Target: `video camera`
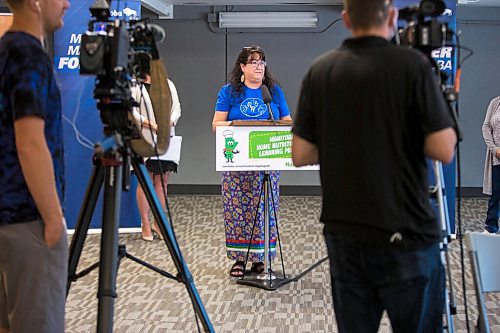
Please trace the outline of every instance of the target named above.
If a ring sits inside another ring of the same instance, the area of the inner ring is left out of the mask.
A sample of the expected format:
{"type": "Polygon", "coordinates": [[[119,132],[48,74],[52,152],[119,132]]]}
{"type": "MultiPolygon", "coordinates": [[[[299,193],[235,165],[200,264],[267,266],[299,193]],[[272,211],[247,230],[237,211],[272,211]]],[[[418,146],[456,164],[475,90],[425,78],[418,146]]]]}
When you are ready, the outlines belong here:
{"type": "Polygon", "coordinates": [[[462,135],[459,126],[457,113],[454,108],[454,104],[457,100],[458,96],[458,89],[449,74],[440,68],[432,56],[432,51],[447,46],[451,47],[453,43],[454,31],[448,27],[447,23],[439,22],[437,18],[445,13],[446,5],[443,0],[421,0],[418,6],[414,6],[406,7],[399,10],[399,18],[407,21],[407,26],[398,30],[398,34],[396,38],[399,42],[398,44],[418,49],[426,55],[433,65],[436,76],[444,98],[448,102],[450,114],[454,122],[454,127],[458,141],[462,141],[462,135]]]}
{"type": "Polygon", "coordinates": [[[167,76],[163,62],[160,58],[156,43],[163,41],[165,34],[164,30],[158,25],[150,24],[147,19],[141,20],[134,19],[127,22],[123,20],[111,19],[110,4],[105,0],[96,0],[90,8],[92,18],[88,24],[88,31],[82,35],[80,51],[80,75],[96,75],[96,86],[94,90],[94,97],[98,102],[97,106],[100,111],[101,120],[105,126],[104,131],[107,136],[117,132],[123,137],[125,142],[130,142],[132,148],[137,154],[146,157],[164,153],[168,147],[171,100],[170,92],[167,82],[167,76]],[[147,74],[151,74],[151,87],[148,93],[140,82],[147,74]],[[158,130],[143,127],[141,119],[145,119],[150,123],[156,123],[158,130]],[[144,66],[144,59],[147,59],[147,66],[144,66]]]}
{"type": "Polygon", "coordinates": [[[88,25],[88,31],[82,35],[80,62],[80,74],[87,75],[105,76],[119,80],[128,80],[126,74],[137,75],[140,68],[136,60],[136,54],[145,53],[153,57],[158,52],[156,48],[156,42],[162,42],[166,34],[163,29],[157,25],[151,24],[146,20],[132,20],[128,22],[110,19],[110,11],[109,4],[103,0],[98,0],[90,7],[90,12],[95,19],[91,20],[88,25]]]}
{"type": "Polygon", "coordinates": [[[446,8],[444,1],[440,0],[423,0],[416,6],[405,7],[399,10],[399,18],[408,22],[407,26],[399,30],[400,45],[407,45],[418,49],[430,56],[432,50],[448,45],[452,42],[453,32],[446,23],[442,23],[438,21],[437,17],[441,15],[445,12],[446,8]]]}

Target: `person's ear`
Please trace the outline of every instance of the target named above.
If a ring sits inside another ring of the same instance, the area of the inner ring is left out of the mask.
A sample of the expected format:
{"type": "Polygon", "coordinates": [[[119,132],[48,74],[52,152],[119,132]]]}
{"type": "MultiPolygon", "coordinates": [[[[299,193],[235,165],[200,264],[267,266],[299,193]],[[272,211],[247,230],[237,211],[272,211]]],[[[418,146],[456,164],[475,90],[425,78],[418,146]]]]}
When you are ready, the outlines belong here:
{"type": "Polygon", "coordinates": [[[396,7],[392,6],[389,9],[389,20],[390,28],[393,29],[395,30],[393,31],[397,31],[397,24],[399,15],[399,11],[396,7]]]}
{"type": "Polygon", "coordinates": [[[345,25],[347,29],[351,30],[352,26],[349,16],[346,10],[342,10],[341,14],[344,24],[345,25]]]}
{"type": "Polygon", "coordinates": [[[31,0],[32,7],[37,13],[41,13],[41,8],[40,1],[38,0],[31,0]]]}

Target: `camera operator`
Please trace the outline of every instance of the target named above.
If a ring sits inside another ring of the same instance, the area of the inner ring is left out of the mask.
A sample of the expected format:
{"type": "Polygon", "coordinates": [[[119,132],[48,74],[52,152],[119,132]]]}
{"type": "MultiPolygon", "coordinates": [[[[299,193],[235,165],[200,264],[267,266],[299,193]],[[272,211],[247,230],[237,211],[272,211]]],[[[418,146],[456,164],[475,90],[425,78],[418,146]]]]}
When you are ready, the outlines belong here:
{"type": "Polygon", "coordinates": [[[50,58],[43,46],[43,38],[63,26],[63,15],[69,7],[69,0],[6,0],[14,15],[12,25],[0,41],[0,200],[0,332],[39,332],[53,333],[64,332],[64,319],[68,255],[66,229],[62,208],[64,181],[64,164],[61,101],[50,58]]]}
{"type": "Polygon", "coordinates": [[[453,160],[456,137],[446,102],[437,84],[428,58],[419,51],[389,44],[399,13],[390,0],[345,0],[342,14],[346,27],[352,31],[352,38],[345,40],[341,47],[318,58],[307,74],[303,82],[293,134],[292,157],[296,166],[319,163],[323,197],[321,220],[324,224],[324,234],[329,256],[333,299],[339,332],[377,332],[383,311],[387,311],[394,332],[442,332],[444,305],[445,276],[440,254],[441,228],[436,219],[429,202],[426,157],[447,163],[453,160]]]}

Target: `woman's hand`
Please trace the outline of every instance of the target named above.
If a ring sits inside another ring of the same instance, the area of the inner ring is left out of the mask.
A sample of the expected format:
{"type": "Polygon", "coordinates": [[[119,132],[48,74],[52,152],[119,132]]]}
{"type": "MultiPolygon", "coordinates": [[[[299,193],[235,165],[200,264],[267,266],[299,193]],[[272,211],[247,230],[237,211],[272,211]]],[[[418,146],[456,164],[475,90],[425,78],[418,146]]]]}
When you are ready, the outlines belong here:
{"type": "Polygon", "coordinates": [[[229,126],[231,123],[231,121],[227,121],[228,116],[228,112],[219,111],[215,111],[215,112],[212,124],[212,129],[215,134],[216,128],[218,126],[229,126]]]}
{"type": "Polygon", "coordinates": [[[499,159],[500,159],[500,148],[497,148],[495,152],[495,156],[499,159]]]}
{"type": "Polygon", "coordinates": [[[143,124],[142,124],[144,127],[154,129],[152,130],[157,131],[158,127],[156,123],[152,121],[144,120],[143,124]]]}

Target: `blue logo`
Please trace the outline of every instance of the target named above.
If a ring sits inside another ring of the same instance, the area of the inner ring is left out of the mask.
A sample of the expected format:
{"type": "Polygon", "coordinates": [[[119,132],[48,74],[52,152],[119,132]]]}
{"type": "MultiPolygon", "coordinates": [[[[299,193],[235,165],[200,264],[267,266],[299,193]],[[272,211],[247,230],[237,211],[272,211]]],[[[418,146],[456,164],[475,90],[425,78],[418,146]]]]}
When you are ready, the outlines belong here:
{"type": "Polygon", "coordinates": [[[266,106],[261,99],[255,98],[249,98],[245,100],[241,103],[240,109],[241,113],[247,116],[248,117],[258,117],[262,115],[267,111],[267,107],[266,106]]]}

